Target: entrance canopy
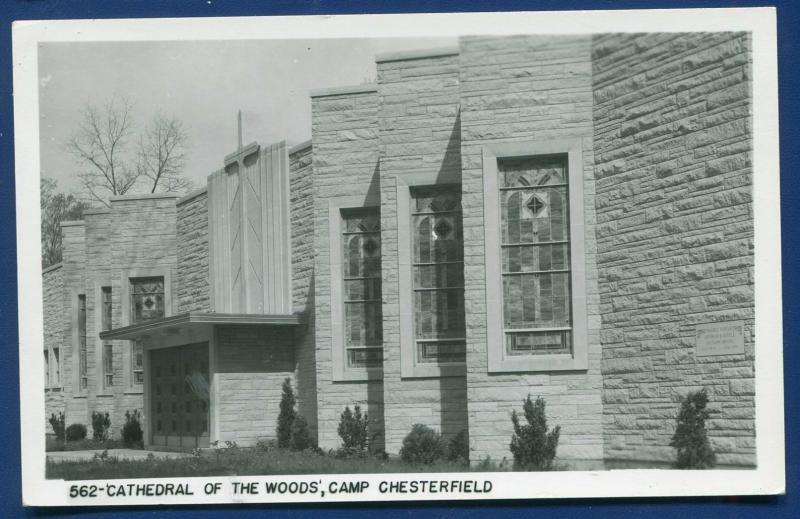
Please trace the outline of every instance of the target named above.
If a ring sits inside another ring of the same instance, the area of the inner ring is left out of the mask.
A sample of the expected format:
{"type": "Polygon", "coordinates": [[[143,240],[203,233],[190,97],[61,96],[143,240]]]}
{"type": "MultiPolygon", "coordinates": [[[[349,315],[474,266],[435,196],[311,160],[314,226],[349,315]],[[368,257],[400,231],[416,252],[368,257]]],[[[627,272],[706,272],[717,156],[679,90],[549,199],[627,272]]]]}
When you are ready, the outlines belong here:
{"type": "Polygon", "coordinates": [[[177,334],[196,328],[204,328],[210,325],[239,325],[284,326],[295,326],[304,323],[304,314],[276,315],[207,313],[189,312],[105,331],[100,333],[100,338],[104,340],[135,340],[154,333],[177,334]]]}

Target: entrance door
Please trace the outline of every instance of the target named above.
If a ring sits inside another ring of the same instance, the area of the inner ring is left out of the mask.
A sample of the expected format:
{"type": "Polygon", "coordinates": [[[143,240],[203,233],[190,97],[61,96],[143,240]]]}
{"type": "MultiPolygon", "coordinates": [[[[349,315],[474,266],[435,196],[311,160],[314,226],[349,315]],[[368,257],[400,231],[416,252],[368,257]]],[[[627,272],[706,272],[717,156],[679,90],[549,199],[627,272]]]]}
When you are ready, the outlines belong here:
{"type": "Polygon", "coordinates": [[[209,447],[209,395],[208,342],[176,347],[150,350],[150,380],[152,427],[152,441],[154,445],[183,448],[209,447]]]}

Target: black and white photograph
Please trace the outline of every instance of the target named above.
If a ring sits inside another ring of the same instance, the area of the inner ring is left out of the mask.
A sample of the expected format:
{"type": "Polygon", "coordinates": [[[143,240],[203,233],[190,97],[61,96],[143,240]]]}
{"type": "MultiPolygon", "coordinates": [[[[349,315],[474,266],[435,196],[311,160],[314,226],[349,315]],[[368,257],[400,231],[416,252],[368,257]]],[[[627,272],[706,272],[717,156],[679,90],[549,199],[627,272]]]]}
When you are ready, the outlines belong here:
{"type": "Polygon", "coordinates": [[[539,498],[558,497],[774,494],[784,490],[780,240],[774,11],[764,8],[662,12],[498,13],[183,20],[22,22],[14,26],[19,249],[20,355],[24,502],[33,505],[81,505],[539,498]]]}

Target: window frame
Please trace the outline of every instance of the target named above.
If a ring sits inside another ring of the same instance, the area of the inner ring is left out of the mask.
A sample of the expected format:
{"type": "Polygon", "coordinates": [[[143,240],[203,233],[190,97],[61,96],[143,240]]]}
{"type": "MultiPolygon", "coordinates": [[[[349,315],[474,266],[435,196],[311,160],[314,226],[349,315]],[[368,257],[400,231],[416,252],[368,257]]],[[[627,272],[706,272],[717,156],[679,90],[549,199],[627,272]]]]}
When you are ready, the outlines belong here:
{"type": "MultiPolygon", "coordinates": [[[[114,312],[114,290],[109,277],[96,280],[94,287],[95,308],[94,317],[95,329],[100,332],[109,330],[113,328],[114,312]],[[109,293],[111,310],[110,320],[106,323],[106,293],[109,293]]],[[[97,394],[103,396],[107,396],[111,394],[108,390],[114,386],[112,376],[112,384],[108,384],[106,379],[105,362],[105,349],[107,344],[111,344],[113,342],[101,340],[99,334],[94,336],[95,352],[95,362],[97,375],[96,380],[97,394]]]]}
{"type": "Polygon", "coordinates": [[[88,344],[88,301],[85,293],[78,293],[76,299],[76,333],[77,339],[76,343],[77,355],[77,393],[82,394],[87,394],[89,387],[89,380],[88,357],[89,353],[88,344]],[[83,326],[83,333],[81,333],[81,323],[83,326]],[[83,316],[81,316],[81,310],[83,310],[83,316]],[[83,303],[83,309],[80,308],[83,303]]]}
{"type": "Polygon", "coordinates": [[[44,359],[44,366],[45,386],[44,386],[46,390],[50,389],[51,385],[51,375],[50,354],[50,350],[47,348],[43,349],[44,359]]]}
{"type": "Polygon", "coordinates": [[[52,347],[50,351],[51,356],[51,360],[50,364],[53,371],[51,378],[51,389],[61,388],[61,377],[60,354],[61,352],[60,347],[52,347]]]}
{"type": "MultiPolygon", "coordinates": [[[[412,210],[413,199],[412,190],[419,188],[443,188],[447,186],[461,188],[460,178],[453,175],[439,176],[435,174],[420,173],[396,178],[397,231],[399,298],[401,373],[401,378],[426,378],[457,377],[466,376],[466,362],[460,362],[436,364],[422,364],[417,362],[417,343],[414,318],[413,259],[413,242],[414,236],[412,210]]],[[[463,199],[462,201],[462,230],[463,228],[463,199]]],[[[465,350],[469,338],[465,337],[465,350]]],[[[465,299],[465,320],[466,318],[466,297],[465,299]]],[[[465,336],[469,334],[465,328],[465,336]]]]}
{"type": "MultiPolygon", "coordinates": [[[[119,294],[121,323],[122,327],[131,325],[132,310],[131,305],[131,280],[138,278],[163,277],[164,283],[164,318],[173,316],[172,286],[173,268],[168,266],[158,268],[146,269],[126,269],[121,271],[119,276],[120,286],[119,294]]],[[[142,394],[146,383],[136,383],[134,375],[134,341],[127,341],[128,347],[123,349],[122,368],[122,377],[121,384],[126,394],[142,394]]],[[[142,347],[143,361],[142,368],[144,381],[146,382],[147,360],[147,345],[143,340],[142,347]]]]}
{"type": "Polygon", "coordinates": [[[578,370],[588,370],[588,319],[586,289],[584,183],[583,141],[579,138],[531,142],[518,142],[487,145],[482,148],[483,174],[486,314],[488,371],[492,373],[513,372],[532,372],[578,370]],[[572,354],[524,354],[508,355],[506,351],[506,333],[504,317],[501,242],[501,211],[498,166],[498,159],[531,157],[561,154],[567,155],[568,179],[569,231],[572,328],[572,354]]]}
{"type": "MultiPolygon", "coordinates": [[[[383,365],[370,367],[349,367],[347,361],[347,351],[345,338],[344,311],[344,272],[342,242],[343,214],[350,210],[375,209],[380,215],[380,205],[377,196],[348,196],[328,199],[328,230],[330,275],[331,343],[332,365],[332,379],[339,382],[354,381],[383,380],[383,365]]],[[[385,347],[385,342],[380,348],[385,347]]]]}

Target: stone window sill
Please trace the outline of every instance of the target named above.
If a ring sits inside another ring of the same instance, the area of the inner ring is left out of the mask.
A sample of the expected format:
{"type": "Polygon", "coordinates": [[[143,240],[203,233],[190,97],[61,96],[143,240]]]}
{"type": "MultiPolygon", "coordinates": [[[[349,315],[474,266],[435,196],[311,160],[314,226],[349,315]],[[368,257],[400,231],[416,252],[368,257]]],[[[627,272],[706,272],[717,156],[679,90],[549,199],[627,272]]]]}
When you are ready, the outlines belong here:
{"type": "Polygon", "coordinates": [[[587,359],[583,358],[576,358],[571,355],[563,354],[558,355],[523,355],[512,357],[505,357],[497,360],[490,358],[488,373],[530,372],[569,371],[588,370],[588,364],[587,359]]]}
{"type": "Polygon", "coordinates": [[[143,394],[143,389],[129,389],[124,392],[125,395],[139,395],[143,394]]]}

